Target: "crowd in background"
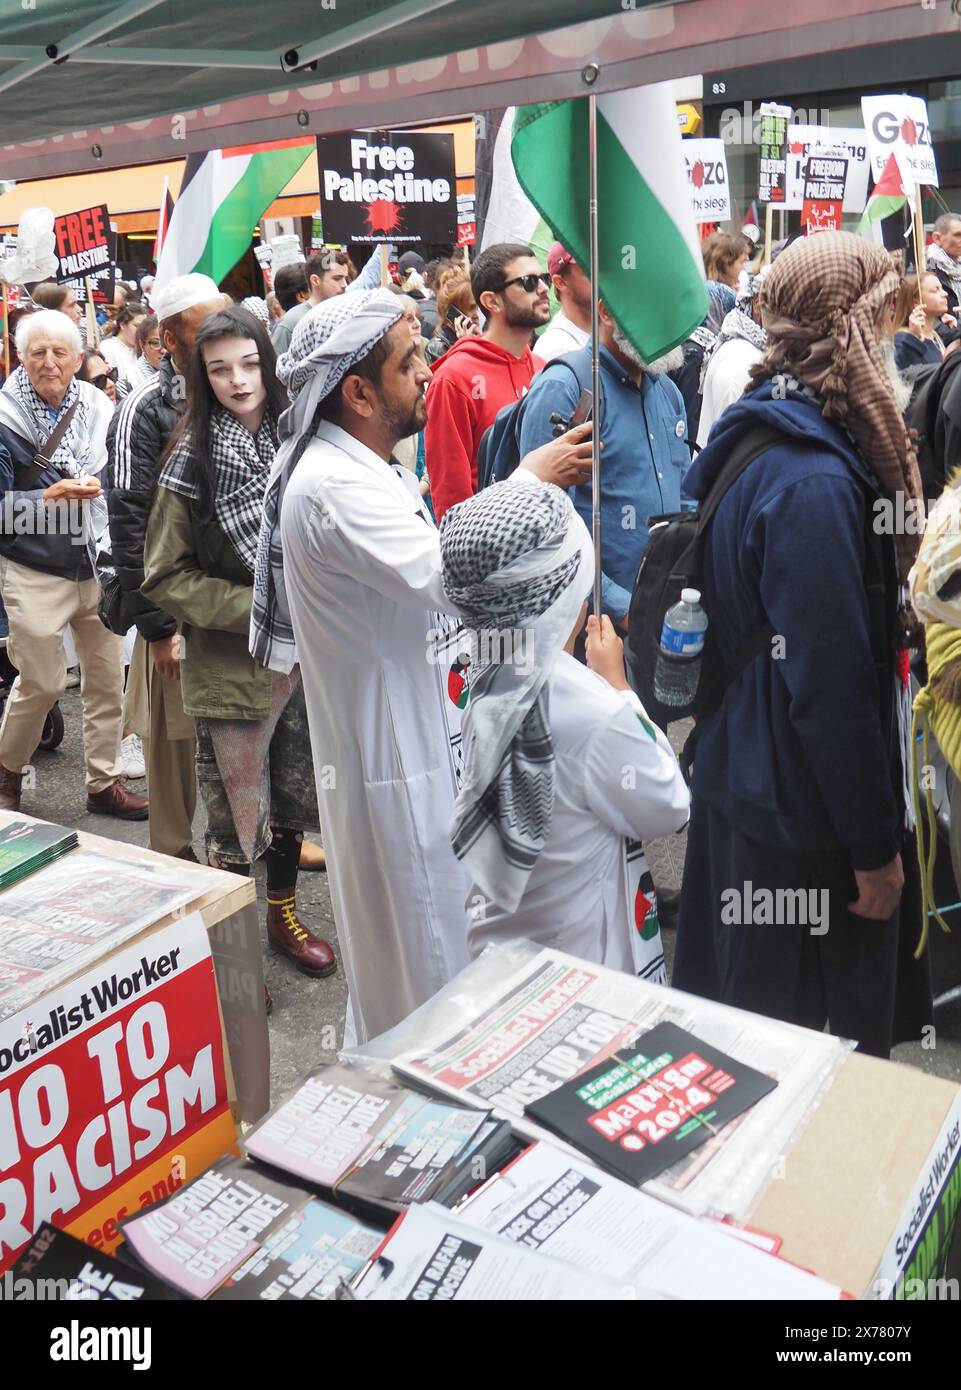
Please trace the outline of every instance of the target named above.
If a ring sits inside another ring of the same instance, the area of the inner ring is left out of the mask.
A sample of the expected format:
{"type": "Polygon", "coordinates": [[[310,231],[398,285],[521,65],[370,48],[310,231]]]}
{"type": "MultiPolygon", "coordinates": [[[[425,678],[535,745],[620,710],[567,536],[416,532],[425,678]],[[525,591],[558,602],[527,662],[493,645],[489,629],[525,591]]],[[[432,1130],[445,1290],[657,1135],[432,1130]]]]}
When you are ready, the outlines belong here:
{"type": "MultiPolygon", "coordinates": [[[[336,970],[334,951],[298,914],[297,873],[326,863],[306,834],[324,831],[357,1036],[402,1016],[485,941],[519,933],[630,969],[663,969],[657,949],[639,960],[629,888],[596,895],[577,842],[594,833],[610,879],[630,883],[623,843],[679,829],[690,805],[660,710],[643,708],[625,676],[624,647],[636,633],[635,587],[655,519],[703,506],[731,457],[752,446],[764,469],[746,467],[719,505],[704,555],[713,636],[733,674],[722,705],[700,723],[674,982],[694,991],[855,1037],[878,1054],[917,1032],[931,1012],[926,966],[906,964],[916,926],[917,862],[905,837],[906,742],[895,678],[908,645],[903,590],[917,547],[865,537],[863,509],[879,495],[936,496],[949,476],[949,445],[925,452],[904,425],[913,400],[936,414],[960,336],[961,216],[936,221],[925,268],[902,277],[899,256],[846,233],[787,239],[764,264],[756,227],[703,241],[707,315],[684,343],[648,363],[617,324],[617,305],[597,303],[601,392],[593,426],[577,417],[591,384],[591,280],[559,241],[543,266],[525,243],[496,243],[465,261],[402,254],[383,288],[380,249],[358,271],[344,252],[324,247],[275,273],[270,294],[234,304],[204,275],[118,288],[95,344],[71,287],[41,283],[11,319],[11,373],[0,394],[0,482],[11,501],[82,504],[84,536],[0,534],[0,576],[13,681],[0,734],[0,806],[18,810],[44,716],[65,688],[72,639],[81,676],[88,810],[148,822],[153,849],[191,859],[198,790],[204,807],[207,862],[243,875],[267,862],[267,939],[307,975],[336,970]],[[539,690],[472,663],[469,690],[415,680],[429,611],[457,615],[471,628],[549,624],[539,690]],[[819,939],[717,932],[719,894],[738,883],[824,886],[839,930],[819,939]],[[363,865],[347,864],[374,802],[356,802],[347,821],[315,772],[354,720],[363,722],[356,782],[383,803],[402,784],[391,849],[370,843],[363,865]],[[364,900],[378,899],[377,856],[386,874],[379,915],[395,935],[397,990],[359,964],[364,900]],[[591,570],[589,435],[601,431],[601,611],[584,627],[591,570]],[[437,786],[437,731],[448,728],[448,699],[466,706],[464,783],[437,786]],[[391,669],[391,688],[343,694],[329,724],[340,659],[391,669]],[[456,857],[486,908],[481,920],[454,914],[456,857]],[[785,664],[759,660],[757,634],[772,624],[791,652],[785,664]],[[329,496],[334,535],[314,534],[310,499],[329,496]],[[278,486],[291,519],[307,497],[304,527],[281,540],[278,486]],[[644,771],[626,796],[607,774],[626,761],[644,771]],[[398,643],[414,605],[418,635],[392,656],[373,637],[398,643]],[[529,769],[548,764],[551,818],[529,769]],[[427,820],[406,798],[427,777],[427,820]],[[306,631],[311,658],[302,668],[292,653],[306,631]],[[147,773],[149,800],[127,784],[147,773]],[[383,724],[398,747],[378,748],[383,724]]],[[[678,894],[661,885],[661,922],[674,918],[678,894]]]]}

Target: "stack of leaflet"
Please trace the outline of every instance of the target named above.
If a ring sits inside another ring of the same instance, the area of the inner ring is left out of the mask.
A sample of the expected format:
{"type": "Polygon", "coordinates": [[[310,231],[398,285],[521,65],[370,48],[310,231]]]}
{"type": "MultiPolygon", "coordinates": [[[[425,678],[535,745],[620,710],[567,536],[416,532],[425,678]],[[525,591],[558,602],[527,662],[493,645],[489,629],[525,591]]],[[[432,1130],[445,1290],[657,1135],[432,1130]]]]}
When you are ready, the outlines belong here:
{"type": "Polygon", "coordinates": [[[333,1298],[362,1271],[382,1239],[382,1233],[317,1199],[304,1190],[263,1175],[252,1165],[228,1156],[166,1200],[121,1223],[126,1245],[121,1252],[184,1296],[215,1300],[318,1301],[333,1298]]]}
{"type": "Polygon", "coordinates": [[[597,1273],[588,1273],[466,1222],[434,1203],[409,1207],[398,1219],[355,1284],[356,1298],[367,1301],[619,1301],[624,1295],[615,1283],[597,1273]]]}
{"type": "MultiPolygon", "coordinates": [[[[722,1049],[730,1065],[747,1067],[778,1084],[757,1086],[748,1109],[721,1127],[711,1123],[706,1141],[688,1145],[671,1165],[644,1183],[645,1191],[697,1215],[712,1213],[745,1223],[779,1159],[787,1153],[852,1046],[835,1038],[659,986],[550,949],[539,950],[524,942],[489,948],[425,1006],[392,1031],[347,1055],[361,1063],[388,1060],[404,1083],[511,1118],[515,1131],[530,1140],[548,1137],[542,1105],[544,1098],[613,1057],[630,1059],[639,1035],[666,1023],[686,1030],[708,1048],[722,1049]]],[[[685,1137],[696,1132],[685,1113],[685,1137]]],[[[565,1127],[554,1120],[554,1143],[565,1127]]],[[[669,1144],[658,1146],[658,1153],[677,1148],[669,1144]]]]}
{"type": "Polygon", "coordinates": [[[623,1180],[639,1186],[651,1181],[713,1138],[778,1085],[772,1077],[746,1066],[674,1024],[663,1023],[641,1034],[631,1048],[624,1048],[525,1108],[525,1114],[623,1180]]]}
{"type": "Polygon", "coordinates": [[[52,823],[15,820],[0,827],[0,892],[78,847],[78,837],[75,831],[52,823]]]}
{"type": "Polygon", "coordinates": [[[243,1138],[247,1154],[302,1180],[347,1207],[384,1224],[411,1204],[432,1201],[449,1207],[479,1185],[519,1151],[509,1125],[478,1110],[424,1096],[361,1068],[329,1065],[314,1072],[243,1138]]]}
{"type": "Polygon", "coordinates": [[[742,1241],[738,1229],[699,1220],[654,1199],[548,1143],[536,1143],[456,1210],[460,1222],[573,1266],[584,1276],[598,1276],[617,1284],[621,1298],[697,1300],[838,1300],[842,1290],[813,1274],[742,1241]]]}
{"type": "Polygon", "coordinates": [[[9,1281],[9,1292],[3,1296],[15,1298],[39,1298],[38,1287],[45,1289],[47,1298],[54,1297],[59,1301],[178,1301],[184,1296],[148,1273],[130,1267],[65,1232],[43,1223],[6,1277],[9,1281]],[[27,1281],[21,1290],[20,1280],[27,1281]]]}

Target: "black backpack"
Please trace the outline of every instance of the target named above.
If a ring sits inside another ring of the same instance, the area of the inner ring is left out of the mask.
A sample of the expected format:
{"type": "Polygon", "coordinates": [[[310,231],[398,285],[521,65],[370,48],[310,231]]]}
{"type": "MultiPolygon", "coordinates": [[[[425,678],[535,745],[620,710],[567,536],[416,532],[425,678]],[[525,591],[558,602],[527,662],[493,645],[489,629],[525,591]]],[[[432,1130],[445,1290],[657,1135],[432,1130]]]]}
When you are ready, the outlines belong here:
{"type": "Polygon", "coordinates": [[[629,612],[629,628],[625,643],[625,654],[632,684],[651,717],[664,728],[669,721],[688,717],[703,718],[718,708],[726,688],[770,642],[775,630],[769,623],[756,633],[728,665],[719,653],[702,582],[703,549],[706,530],[724,496],[749,465],[770,447],[784,439],[783,432],[768,426],[759,426],[746,432],[728,457],[698,509],[649,518],[650,533],[633,590],[629,612]],[[701,602],[709,619],[696,694],[688,707],[667,709],[658,702],[654,693],[654,676],[664,618],[669,609],[680,600],[681,590],[690,587],[701,590],[701,602]]]}
{"type": "MultiPolygon", "coordinates": [[[[502,481],[509,477],[520,463],[520,431],[524,410],[531,394],[529,390],[521,399],[503,406],[481,437],[478,447],[477,458],[478,491],[495,482],[502,481]]],[[[591,388],[591,362],[588,354],[586,374],[581,361],[576,364],[571,359],[583,355],[584,350],[580,349],[552,360],[547,366],[563,365],[573,374],[581,391],[591,388]]]]}
{"type": "Polygon", "coordinates": [[[944,423],[945,405],[961,380],[954,375],[961,363],[961,352],[956,350],[939,364],[919,364],[903,370],[901,375],[912,385],[912,397],[904,413],[904,421],[909,430],[914,430],[918,462],[925,500],[932,501],[939,496],[961,460],[946,457],[947,452],[944,423]]]}

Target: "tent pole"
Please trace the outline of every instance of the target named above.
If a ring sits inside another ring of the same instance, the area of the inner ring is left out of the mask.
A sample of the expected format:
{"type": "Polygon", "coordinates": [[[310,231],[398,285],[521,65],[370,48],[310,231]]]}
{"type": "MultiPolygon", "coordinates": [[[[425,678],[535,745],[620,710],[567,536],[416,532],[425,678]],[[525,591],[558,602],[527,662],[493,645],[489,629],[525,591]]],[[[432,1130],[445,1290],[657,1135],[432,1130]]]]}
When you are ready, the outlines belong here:
{"type": "Polygon", "coordinates": [[[596,95],[592,92],[588,95],[590,270],[592,293],[592,383],[593,405],[592,450],[592,534],[594,549],[593,611],[600,622],[602,612],[601,601],[601,487],[600,464],[600,402],[599,319],[598,303],[600,291],[599,276],[596,95]]]}
{"type": "Polygon", "coordinates": [[[86,347],[99,347],[100,336],[93,299],[93,290],[90,276],[85,276],[84,281],[86,298],[85,311],[87,330],[86,347]]]}

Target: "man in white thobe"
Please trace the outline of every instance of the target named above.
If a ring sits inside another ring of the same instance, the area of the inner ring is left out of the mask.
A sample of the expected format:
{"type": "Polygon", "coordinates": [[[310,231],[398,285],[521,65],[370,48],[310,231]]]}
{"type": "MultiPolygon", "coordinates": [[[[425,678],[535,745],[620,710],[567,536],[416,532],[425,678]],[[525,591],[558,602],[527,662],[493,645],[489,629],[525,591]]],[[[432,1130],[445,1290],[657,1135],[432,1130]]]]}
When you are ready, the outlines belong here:
{"type": "MultiPolygon", "coordinates": [[[[448,692],[448,675],[458,656],[456,612],[442,590],[439,537],[412,475],[391,460],[395,444],[425,425],[424,393],[430,375],[418,355],[398,297],[380,289],[322,303],[302,320],[277,367],[293,401],[265,505],[251,633],[251,652],[276,670],[299,658],[306,698],[334,916],[349,988],[345,1046],[388,1030],[431,996],[469,961],[463,908],[469,885],[448,841],[460,759],[459,711],[448,692]]],[[[590,442],[583,427],[525,459],[539,477],[563,485],[589,470],[590,442]]]]}

